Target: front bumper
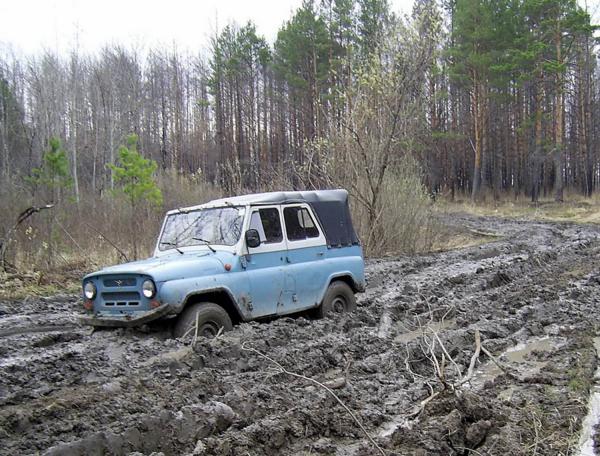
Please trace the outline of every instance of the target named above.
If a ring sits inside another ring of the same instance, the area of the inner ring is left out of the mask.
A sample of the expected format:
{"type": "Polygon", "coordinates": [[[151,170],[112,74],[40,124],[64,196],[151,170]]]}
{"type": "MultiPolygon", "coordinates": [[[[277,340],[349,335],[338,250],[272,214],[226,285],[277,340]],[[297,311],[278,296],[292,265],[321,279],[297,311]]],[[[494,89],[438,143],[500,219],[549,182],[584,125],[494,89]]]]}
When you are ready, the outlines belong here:
{"type": "Polygon", "coordinates": [[[164,316],[169,312],[170,308],[169,304],[166,303],[152,310],[136,313],[135,317],[130,314],[119,316],[98,315],[90,316],[80,316],[79,321],[83,324],[98,327],[136,327],[152,321],[164,316]]]}

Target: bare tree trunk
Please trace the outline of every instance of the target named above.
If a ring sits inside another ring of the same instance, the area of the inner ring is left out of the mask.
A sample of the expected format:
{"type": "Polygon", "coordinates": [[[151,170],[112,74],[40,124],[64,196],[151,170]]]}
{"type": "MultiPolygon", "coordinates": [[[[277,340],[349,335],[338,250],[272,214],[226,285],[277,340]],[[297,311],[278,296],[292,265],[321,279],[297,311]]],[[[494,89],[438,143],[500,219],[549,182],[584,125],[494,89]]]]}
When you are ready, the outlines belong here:
{"type": "Polygon", "coordinates": [[[79,204],[80,199],[78,170],[78,152],[77,148],[78,144],[78,109],[79,87],[78,80],[81,76],[79,73],[79,61],[76,55],[74,55],[71,62],[72,68],[71,74],[72,78],[71,91],[71,98],[70,102],[71,106],[70,113],[70,117],[71,129],[70,127],[71,139],[70,143],[71,149],[71,170],[76,203],[79,204]]]}
{"type": "Polygon", "coordinates": [[[472,96],[472,106],[474,126],[475,141],[474,148],[474,168],[473,175],[472,200],[476,200],[479,199],[481,188],[482,148],[482,132],[483,128],[481,90],[480,84],[478,81],[478,75],[473,75],[474,85],[472,96]]]}
{"type": "Polygon", "coordinates": [[[541,82],[536,85],[535,89],[535,146],[533,156],[533,161],[531,181],[532,188],[531,189],[531,198],[532,202],[538,202],[539,198],[540,182],[540,172],[541,174],[540,164],[542,153],[542,109],[543,91],[540,76],[539,81],[541,82]]]}
{"type": "MultiPolygon", "coordinates": [[[[555,113],[555,144],[554,155],[555,181],[555,201],[562,202],[564,197],[563,194],[563,152],[564,132],[563,128],[564,104],[563,79],[559,69],[556,76],[556,90],[555,113]]],[[[557,62],[562,63],[561,49],[562,45],[561,40],[562,32],[559,27],[555,36],[555,42],[557,62]]]]}

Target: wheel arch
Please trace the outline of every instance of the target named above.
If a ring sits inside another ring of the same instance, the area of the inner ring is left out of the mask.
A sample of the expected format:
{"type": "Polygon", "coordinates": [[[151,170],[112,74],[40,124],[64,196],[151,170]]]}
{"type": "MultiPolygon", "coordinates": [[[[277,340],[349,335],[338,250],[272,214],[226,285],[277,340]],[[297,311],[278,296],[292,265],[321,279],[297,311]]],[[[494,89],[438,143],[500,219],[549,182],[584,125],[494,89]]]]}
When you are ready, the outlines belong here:
{"type": "Polygon", "coordinates": [[[356,294],[359,290],[359,288],[355,282],[353,277],[349,273],[343,275],[335,276],[331,278],[328,284],[328,286],[337,281],[343,282],[347,284],[352,290],[356,294]]]}
{"type": "Polygon", "coordinates": [[[340,281],[346,283],[354,293],[356,293],[364,290],[359,285],[355,280],[353,274],[348,271],[343,271],[345,272],[340,272],[329,277],[325,284],[325,286],[320,293],[317,306],[320,306],[330,285],[336,281],[340,281]]]}
{"type": "Polygon", "coordinates": [[[234,325],[239,323],[245,320],[243,316],[240,312],[236,302],[229,290],[221,288],[218,289],[206,290],[194,292],[187,295],[181,308],[182,311],[189,306],[201,302],[210,302],[218,305],[226,311],[234,325]]]}

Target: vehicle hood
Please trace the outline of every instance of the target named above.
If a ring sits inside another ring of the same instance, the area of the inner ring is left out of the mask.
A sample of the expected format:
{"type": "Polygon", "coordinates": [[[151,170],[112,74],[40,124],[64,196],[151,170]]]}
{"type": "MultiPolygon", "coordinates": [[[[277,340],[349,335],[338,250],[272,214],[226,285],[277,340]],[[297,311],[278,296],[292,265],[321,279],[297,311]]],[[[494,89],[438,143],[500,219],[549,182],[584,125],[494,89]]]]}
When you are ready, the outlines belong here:
{"type": "Polygon", "coordinates": [[[183,254],[176,252],[172,254],[157,257],[153,257],[143,260],[121,264],[104,268],[85,277],[86,278],[102,275],[127,274],[136,274],[147,275],[151,277],[157,282],[216,274],[224,272],[224,264],[233,262],[236,257],[232,253],[217,251],[216,253],[210,252],[187,252],[183,254]]]}

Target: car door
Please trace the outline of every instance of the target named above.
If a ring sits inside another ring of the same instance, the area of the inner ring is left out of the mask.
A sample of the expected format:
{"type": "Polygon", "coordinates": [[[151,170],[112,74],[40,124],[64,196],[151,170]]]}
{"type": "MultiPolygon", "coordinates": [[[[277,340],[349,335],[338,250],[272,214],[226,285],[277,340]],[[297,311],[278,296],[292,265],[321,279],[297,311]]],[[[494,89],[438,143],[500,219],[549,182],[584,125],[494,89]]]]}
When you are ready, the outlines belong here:
{"type": "Polygon", "coordinates": [[[250,287],[251,311],[253,317],[257,317],[275,314],[284,299],[284,274],[286,246],[282,228],[280,207],[276,206],[252,207],[248,229],[255,229],[259,232],[261,243],[257,248],[248,248],[249,253],[246,257],[246,272],[248,276],[250,287]]]}
{"type": "Polygon", "coordinates": [[[292,296],[292,302],[280,306],[278,313],[287,313],[306,308],[313,307],[317,304],[319,294],[325,285],[327,277],[324,261],[326,250],[326,239],[309,205],[305,204],[292,204],[283,207],[283,214],[287,247],[285,275],[293,278],[295,290],[292,296]]]}

